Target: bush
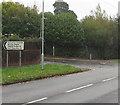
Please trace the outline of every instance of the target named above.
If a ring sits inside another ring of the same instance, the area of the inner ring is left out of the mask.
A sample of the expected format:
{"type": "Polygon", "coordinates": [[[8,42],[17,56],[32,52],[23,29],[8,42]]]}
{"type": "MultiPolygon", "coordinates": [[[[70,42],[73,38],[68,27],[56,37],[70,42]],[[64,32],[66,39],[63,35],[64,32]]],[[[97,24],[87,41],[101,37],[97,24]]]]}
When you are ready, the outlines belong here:
{"type": "Polygon", "coordinates": [[[41,40],[41,39],[36,37],[32,38],[30,37],[25,37],[24,36],[23,41],[28,42],[40,42],[41,40]]]}

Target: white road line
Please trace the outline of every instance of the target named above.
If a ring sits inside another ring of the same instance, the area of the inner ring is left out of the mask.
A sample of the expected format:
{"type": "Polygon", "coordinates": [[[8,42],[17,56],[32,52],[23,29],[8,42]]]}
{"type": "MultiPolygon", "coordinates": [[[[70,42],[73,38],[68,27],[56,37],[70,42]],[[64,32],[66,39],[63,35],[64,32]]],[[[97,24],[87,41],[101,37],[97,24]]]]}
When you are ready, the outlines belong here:
{"type": "Polygon", "coordinates": [[[92,86],[94,84],[90,84],[77,88],[70,90],[66,91],[66,93],[72,92],[78,90],[88,87],[92,86]]]}
{"type": "Polygon", "coordinates": [[[39,102],[47,99],[47,97],[46,97],[36,100],[26,103],[29,104],[39,102]]]}
{"type": "Polygon", "coordinates": [[[104,82],[112,80],[116,78],[117,77],[113,77],[111,78],[107,78],[109,79],[101,80],[104,82]]]}

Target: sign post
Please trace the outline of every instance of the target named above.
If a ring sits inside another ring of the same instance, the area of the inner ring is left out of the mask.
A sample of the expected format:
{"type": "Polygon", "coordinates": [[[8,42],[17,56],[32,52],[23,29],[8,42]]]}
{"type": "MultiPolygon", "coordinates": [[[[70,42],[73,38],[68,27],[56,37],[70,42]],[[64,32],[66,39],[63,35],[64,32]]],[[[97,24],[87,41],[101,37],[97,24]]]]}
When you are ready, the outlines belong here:
{"type": "Polygon", "coordinates": [[[90,60],[92,60],[92,54],[90,52],[90,60]]]}
{"type": "Polygon", "coordinates": [[[19,65],[21,68],[21,50],[24,50],[24,41],[6,41],[8,42],[4,43],[4,45],[3,45],[5,50],[7,50],[7,59],[6,57],[7,61],[7,68],[8,66],[8,62],[9,64],[8,59],[8,51],[11,50],[18,50],[19,52],[19,65]]]}
{"type": "Polygon", "coordinates": [[[44,70],[44,0],[43,0],[42,7],[42,48],[41,61],[42,70],[44,70]]]}
{"type": "Polygon", "coordinates": [[[55,47],[53,45],[53,63],[54,61],[55,51],[55,47]]]}
{"type": "Polygon", "coordinates": [[[8,52],[7,50],[6,62],[6,66],[8,67],[8,52]]]}
{"type": "Polygon", "coordinates": [[[53,45],[53,58],[55,55],[55,47],[53,45]]]}
{"type": "Polygon", "coordinates": [[[21,68],[21,51],[19,51],[19,65],[21,68]]]}

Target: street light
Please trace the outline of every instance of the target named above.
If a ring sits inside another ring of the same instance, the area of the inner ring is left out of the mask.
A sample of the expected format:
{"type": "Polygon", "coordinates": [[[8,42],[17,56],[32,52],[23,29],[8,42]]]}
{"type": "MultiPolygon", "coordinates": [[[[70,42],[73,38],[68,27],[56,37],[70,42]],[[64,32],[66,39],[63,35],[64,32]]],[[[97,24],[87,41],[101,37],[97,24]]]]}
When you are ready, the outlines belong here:
{"type": "Polygon", "coordinates": [[[41,60],[42,70],[44,70],[44,0],[43,0],[42,7],[42,49],[41,60]]]}

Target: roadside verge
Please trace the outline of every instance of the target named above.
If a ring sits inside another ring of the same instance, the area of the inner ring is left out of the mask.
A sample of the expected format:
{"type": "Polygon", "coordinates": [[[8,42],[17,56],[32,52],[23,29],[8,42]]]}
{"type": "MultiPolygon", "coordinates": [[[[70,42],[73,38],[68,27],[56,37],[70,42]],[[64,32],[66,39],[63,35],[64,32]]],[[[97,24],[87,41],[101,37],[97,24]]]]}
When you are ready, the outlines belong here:
{"type": "Polygon", "coordinates": [[[41,65],[34,65],[25,67],[21,67],[20,69],[20,67],[8,68],[2,70],[2,81],[1,85],[6,86],[4,85],[9,85],[19,83],[30,81],[36,80],[45,79],[49,78],[54,77],[62,76],[75,73],[79,73],[81,72],[91,70],[89,69],[83,69],[75,67],[69,65],[65,65],[51,64],[47,64],[46,63],[45,68],[44,70],[41,69],[41,65]]]}

